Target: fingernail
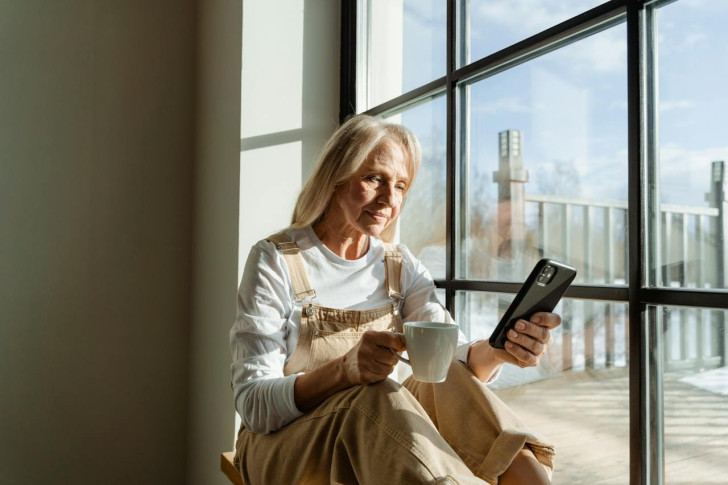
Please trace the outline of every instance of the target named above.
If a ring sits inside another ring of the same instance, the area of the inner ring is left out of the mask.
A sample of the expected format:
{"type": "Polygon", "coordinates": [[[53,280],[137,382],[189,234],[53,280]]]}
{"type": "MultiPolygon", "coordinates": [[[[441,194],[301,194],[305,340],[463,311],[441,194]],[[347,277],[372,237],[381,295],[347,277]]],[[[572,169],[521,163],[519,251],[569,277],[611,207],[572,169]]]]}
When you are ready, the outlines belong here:
{"type": "Polygon", "coordinates": [[[531,318],[531,322],[535,323],[539,323],[542,320],[540,316],[535,316],[531,318]]]}
{"type": "Polygon", "coordinates": [[[511,349],[514,348],[514,344],[512,342],[508,341],[505,344],[507,348],[511,349]]]}
{"type": "Polygon", "coordinates": [[[509,336],[512,338],[516,338],[518,337],[518,333],[516,331],[512,330],[509,331],[509,336]]]}
{"type": "Polygon", "coordinates": [[[524,330],[526,328],[526,324],[524,322],[520,322],[520,321],[516,324],[516,328],[520,330],[524,330]]]}

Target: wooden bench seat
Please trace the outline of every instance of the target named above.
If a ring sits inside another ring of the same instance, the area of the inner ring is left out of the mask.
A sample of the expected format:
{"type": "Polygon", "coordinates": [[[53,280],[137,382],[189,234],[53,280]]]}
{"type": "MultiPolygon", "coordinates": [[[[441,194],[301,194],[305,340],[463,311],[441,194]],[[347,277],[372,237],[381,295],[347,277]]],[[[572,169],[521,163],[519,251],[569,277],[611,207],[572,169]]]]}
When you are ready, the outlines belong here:
{"type": "Polygon", "coordinates": [[[223,452],[221,455],[221,470],[234,485],[244,485],[242,479],[240,475],[236,469],[233,463],[235,453],[233,450],[229,452],[223,452]]]}

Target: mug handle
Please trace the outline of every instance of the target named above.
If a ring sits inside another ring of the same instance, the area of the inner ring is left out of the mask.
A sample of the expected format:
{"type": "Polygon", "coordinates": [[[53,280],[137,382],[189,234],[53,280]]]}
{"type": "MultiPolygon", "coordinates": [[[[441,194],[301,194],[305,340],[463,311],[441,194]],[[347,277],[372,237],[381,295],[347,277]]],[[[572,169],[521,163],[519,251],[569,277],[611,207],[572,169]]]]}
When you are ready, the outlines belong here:
{"type": "MultiPolygon", "coordinates": [[[[399,360],[411,366],[411,364],[410,360],[402,356],[392,349],[388,348],[397,358],[399,360]]],[[[403,339],[404,339],[404,335],[403,333],[395,332],[391,332],[394,334],[399,336],[403,339]]]]}

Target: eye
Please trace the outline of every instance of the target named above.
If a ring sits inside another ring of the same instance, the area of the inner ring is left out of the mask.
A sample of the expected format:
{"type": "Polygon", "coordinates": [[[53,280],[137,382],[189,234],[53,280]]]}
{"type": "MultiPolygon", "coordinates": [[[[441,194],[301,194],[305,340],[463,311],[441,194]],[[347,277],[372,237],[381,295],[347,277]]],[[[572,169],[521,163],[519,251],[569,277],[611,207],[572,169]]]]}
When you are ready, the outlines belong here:
{"type": "Polygon", "coordinates": [[[382,178],[380,176],[376,175],[368,175],[368,176],[361,177],[366,180],[374,183],[379,185],[383,182],[382,178]]]}
{"type": "Polygon", "coordinates": [[[396,185],[396,189],[401,192],[405,192],[406,188],[406,184],[402,183],[400,183],[396,185]]]}

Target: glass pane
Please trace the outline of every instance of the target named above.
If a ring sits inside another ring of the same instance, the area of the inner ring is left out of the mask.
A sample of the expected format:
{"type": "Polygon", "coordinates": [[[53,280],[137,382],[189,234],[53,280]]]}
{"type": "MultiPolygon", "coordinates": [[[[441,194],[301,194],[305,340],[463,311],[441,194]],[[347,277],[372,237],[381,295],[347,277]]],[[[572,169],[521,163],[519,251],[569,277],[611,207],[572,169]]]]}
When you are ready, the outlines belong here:
{"type": "Polygon", "coordinates": [[[543,56],[462,88],[466,137],[461,156],[464,178],[461,182],[461,258],[457,274],[465,278],[523,281],[538,258],[549,257],[577,267],[577,283],[622,284],[626,283],[627,211],[627,104],[625,26],[621,24],[543,56]]]}
{"type": "Polygon", "coordinates": [[[403,211],[400,217],[399,228],[400,239],[423,263],[435,279],[445,279],[446,249],[446,232],[446,100],[444,96],[440,96],[395,115],[387,116],[388,120],[402,124],[413,131],[421,144],[422,152],[422,163],[415,182],[407,194],[403,211]]]}
{"type": "Polygon", "coordinates": [[[653,221],[655,238],[661,249],[657,261],[655,279],[658,285],[670,287],[726,288],[725,230],[726,226],[726,162],[728,158],[728,140],[725,117],[728,112],[728,91],[724,88],[728,68],[728,34],[724,26],[728,20],[728,2],[677,1],[656,10],[654,26],[657,32],[658,98],[657,112],[659,127],[659,199],[661,203],[658,220],[653,221]]]}
{"type": "Polygon", "coordinates": [[[470,46],[465,51],[464,63],[469,63],[491,54],[540,32],[603,3],[603,0],[543,0],[536,2],[532,0],[461,0],[461,8],[466,20],[465,40],[470,46]]]}
{"type": "MultiPolygon", "coordinates": [[[[618,303],[563,299],[556,310],[565,322],[552,333],[552,343],[538,367],[523,369],[506,364],[497,381],[489,386],[531,427],[555,444],[557,457],[553,483],[576,484],[629,484],[629,405],[627,325],[628,313],[626,304],[618,303]]],[[[488,338],[513,296],[474,292],[457,292],[457,321],[471,338],[488,338]]]]}
{"type": "Polygon", "coordinates": [[[359,101],[360,110],[365,110],[445,75],[446,65],[446,2],[442,0],[361,0],[366,6],[366,23],[367,27],[365,38],[359,37],[359,43],[365,48],[361,60],[367,64],[365,84],[359,83],[358,89],[362,97],[359,101]]]}
{"type": "Polygon", "coordinates": [[[726,311],[684,307],[661,307],[662,328],[666,329],[662,337],[663,346],[664,368],[662,381],[663,397],[665,472],[665,484],[701,483],[706,484],[724,484],[728,475],[728,368],[726,364],[726,311]]]}
{"type": "Polygon", "coordinates": [[[446,293],[444,289],[439,288],[435,290],[435,294],[439,301],[441,305],[445,306],[446,304],[446,293]]]}

